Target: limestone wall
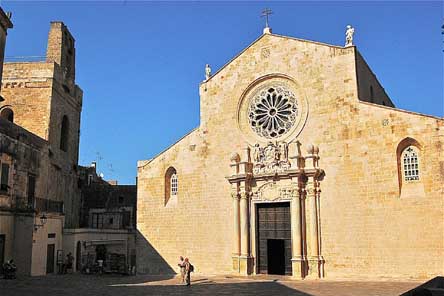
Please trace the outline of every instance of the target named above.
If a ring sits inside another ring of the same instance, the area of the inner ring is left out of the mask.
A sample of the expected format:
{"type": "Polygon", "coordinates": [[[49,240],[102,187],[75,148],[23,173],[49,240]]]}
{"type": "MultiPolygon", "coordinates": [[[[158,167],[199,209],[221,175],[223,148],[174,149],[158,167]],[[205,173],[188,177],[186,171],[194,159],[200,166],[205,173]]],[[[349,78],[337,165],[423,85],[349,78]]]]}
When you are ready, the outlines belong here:
{"type": "MultiPolygon", "coordinates": [[[[12,213],[8,213],[0,212],[0,235],[4,235],[5,237],[4,250],[4,262],[8,261],[8,260],[13,259],[13,252],[14,248],[13,247],[14,237],[13,232],[14,234],[14,217],[12,213]]],[[[1,265],[3,262],[0,262],[1,265]]]]}
{"type": "MultiPolygon", "coordinates": [[[[31,273],[33,257],[33,242],[34,220],[34,215],[24,214],[15,215],[14,228],[13,232],[8,235],[13,235],[13,258],[17,267],[17,273],[24,275],[30,275],[31,273]]],[[[45,256],[46,259],[46,253],[45,256]]]]}
{"type": "Polygon", "coordinates": [[[52,80],[55,63],[5,63],[3,70],[2,89],[1,93],[5,100],[4,104],[10,105],[14,113],[14,122],[22,127],[44,139],[48,139],[49,133],[48,129],[50,120],[50,102],[52,91],[52,80]]]}
{"type": "MultiPolygon", "coordinates": [[[[32,257],[32,261],[31,276],[37,276],[46,275],[47,266],[48,244],[55,244],[54,255],[54,273],[58,273],[57,258],[57,250],[62,250],[63,246],[62,234],[63,218],[57,215],[56,216],[48,215],[48,219],[45,225],[39,228],[33,232],[32,257]],[[49,237],[48,234],[55,234],[55,237],[49,237]]],[[[37,218],[37,222],[39,222],[37,218]]]]}
{"type": "Polygon", "coordinates": [[[368,102],[382,105],[386,106],[395,107],[393,103],[378,80],[376,76],[372,71],[364,59],[358,51],[356,51],[356,67],[357,83],[359,98],[360,100],[368,102]]]}

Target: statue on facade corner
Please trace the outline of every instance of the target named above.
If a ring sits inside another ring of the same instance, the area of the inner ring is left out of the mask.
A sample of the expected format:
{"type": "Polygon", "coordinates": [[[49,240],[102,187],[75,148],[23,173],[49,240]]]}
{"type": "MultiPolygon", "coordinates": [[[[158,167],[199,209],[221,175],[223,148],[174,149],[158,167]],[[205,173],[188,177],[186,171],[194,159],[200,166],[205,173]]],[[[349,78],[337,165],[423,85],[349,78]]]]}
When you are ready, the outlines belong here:
{"type": "Polygon", "coordinates": [[[205,69],[205,75],[207,81],[211,76],[211,68],[209,64],[206,64],[205,69]]]}
{"type": "Polygon", "coordinates": [[[353,46],[353,41],[354,29],[351,25],[347,25],[346,36],[346,41],[345,46],[353,46]]]}

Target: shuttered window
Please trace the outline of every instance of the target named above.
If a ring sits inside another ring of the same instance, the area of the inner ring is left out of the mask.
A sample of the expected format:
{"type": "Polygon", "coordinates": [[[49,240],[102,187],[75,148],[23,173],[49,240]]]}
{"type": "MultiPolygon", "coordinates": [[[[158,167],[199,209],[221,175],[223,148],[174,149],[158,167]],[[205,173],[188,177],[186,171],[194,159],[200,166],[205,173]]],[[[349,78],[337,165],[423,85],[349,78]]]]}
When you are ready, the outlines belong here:
{"type": "Polygon", "coordinates": [[[28,185],[27,192],[28,206],[30,207],[34,207],[35,191],[35,176],[31,175],[28,175],[28,185]]]}
{"type": "Polygon", "coordinates": [[[9,185],[8,187],[9,181],[9,168],[10,168],[9,164],[3,163],[2,162],[1,167],[0,190],[3,191],[8,191],[9,185]]]}

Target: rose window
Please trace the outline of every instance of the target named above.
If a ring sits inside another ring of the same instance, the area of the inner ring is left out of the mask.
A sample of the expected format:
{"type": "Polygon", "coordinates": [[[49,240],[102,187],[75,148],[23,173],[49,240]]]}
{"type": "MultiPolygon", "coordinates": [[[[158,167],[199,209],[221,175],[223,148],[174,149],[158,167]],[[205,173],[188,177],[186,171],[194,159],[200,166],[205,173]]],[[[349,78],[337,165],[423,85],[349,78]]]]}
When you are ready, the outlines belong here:
{"type": "Polygon", "coordinates": [[[255,133],[263,137],[270,139],[277,138],[287,133],[295,124],[298,112],[297,100],[294,94],[284,86],[277,86],[275,87],[267,87],[259,90],[251,100],[248,109],[248,117],[250,126],[255,133]]]}

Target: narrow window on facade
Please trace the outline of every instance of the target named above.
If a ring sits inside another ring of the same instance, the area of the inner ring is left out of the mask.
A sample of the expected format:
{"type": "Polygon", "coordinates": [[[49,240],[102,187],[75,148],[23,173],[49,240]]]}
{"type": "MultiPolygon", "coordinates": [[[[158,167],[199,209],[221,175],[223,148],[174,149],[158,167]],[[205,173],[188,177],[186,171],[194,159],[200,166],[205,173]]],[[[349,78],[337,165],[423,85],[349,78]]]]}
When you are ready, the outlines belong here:
{"type": "Polygon", "coordinates": [[[5,119],[11,122],[15,121],[14,120],[14,115],[13,111],[9,108],[6,108],[2,110],[0,114],[0,117],[5,119]]]}
{"type": "Polygon", "coordinates": [[[419,158],[417,148],[414,146],[409,146],[402,152],[401,156],[402,168],[403,173],[403,177],[405,181],[414,181],[419,180],[419,158]]]}
{"type": "Polygon", "coordinates": [[[374,91],[372,86],[370,86],[370,99],[371,103],[374,103],[374,91]]]}
{"type": "Polygon", "coordinates": [[[28,180],[27,193],[28,207],[33,208],[34,208],[35,194],[35,176],[31,175],[28,175],[28,180]]]}
{"type": "Polygon", "coordinates": [[[66,115],[62,118],[61,128],[60,143],[60,148],[61,150],[66,152],[68,148],[69,132],[69,121],[66,115]]]}
{"type": "Polygon", "coordinates": [[[171,167],[167,169],[165,176],[165,205],[168,205],[167,204],[172,197],[176,197],[178,193],[178,177],[176,169],[173,167],[171,167]]]}
{"type": "Polygon", "coordinates": [[[173,196],[177,195],[178,191],[178,181],[177,174],[173,174],[171,177],[171,195],[173,196]]]}
{"type": "Polygon", "coordinates": [[[0,180],[0,191],[2,191],[7,192],[9,187],[9,173],[10,165],[6,163],[1,163],[0,180]]]}
{"type": "Polygon", "coordinates": [[[103,223],[104,215],[101,213],[93,213],[92,220],[92,228],[102,229],[103,227],[103,223]]]}

